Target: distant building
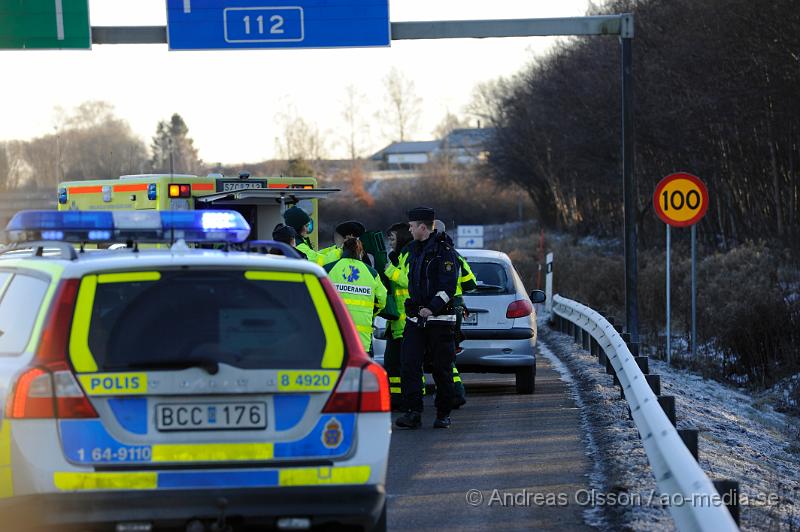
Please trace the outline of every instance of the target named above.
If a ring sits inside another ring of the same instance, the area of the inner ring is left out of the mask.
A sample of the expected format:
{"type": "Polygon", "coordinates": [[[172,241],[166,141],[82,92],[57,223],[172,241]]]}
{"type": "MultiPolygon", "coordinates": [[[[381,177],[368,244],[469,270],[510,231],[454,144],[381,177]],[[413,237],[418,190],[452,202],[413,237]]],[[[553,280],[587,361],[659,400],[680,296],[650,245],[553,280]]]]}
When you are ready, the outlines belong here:
{"type": "Polygon", "coordinates": [[[494,133],[494,128],[463,128],[454,130],[443,139],[430,141],[395,142],[374,154],[370,159],[379,163],[382,170],[415,170],[439,157],[450,157],[456,164],[469,165],[475,164],[486,159],[491,138],[494,133]]]}
{"type": "Polygon", "coordinates": [[[370,159],[374,161],[379,161],[384,169],[393,170],[409,169],[421,166],[426,164],[432,160],[433,155],[438,149],[440,141],[432,141],[395,142],[376,153],[370,159]]]}

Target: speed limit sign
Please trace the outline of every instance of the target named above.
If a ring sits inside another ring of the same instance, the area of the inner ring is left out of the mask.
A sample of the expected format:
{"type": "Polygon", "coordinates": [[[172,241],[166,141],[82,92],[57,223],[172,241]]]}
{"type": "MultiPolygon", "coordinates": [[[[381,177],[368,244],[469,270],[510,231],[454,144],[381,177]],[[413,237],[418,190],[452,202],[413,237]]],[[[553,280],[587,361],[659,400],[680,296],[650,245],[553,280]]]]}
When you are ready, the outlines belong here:
{"type": "Polygon", "coordinates": [[[667,176],[660,181],[656,188],[653,198],[653,202],[656,213],[662,221],[674,227],[690,227],[702,219],[708,209],[709,197],[706,185],[696,176],[686,173],[675,173],[667,176]]]}

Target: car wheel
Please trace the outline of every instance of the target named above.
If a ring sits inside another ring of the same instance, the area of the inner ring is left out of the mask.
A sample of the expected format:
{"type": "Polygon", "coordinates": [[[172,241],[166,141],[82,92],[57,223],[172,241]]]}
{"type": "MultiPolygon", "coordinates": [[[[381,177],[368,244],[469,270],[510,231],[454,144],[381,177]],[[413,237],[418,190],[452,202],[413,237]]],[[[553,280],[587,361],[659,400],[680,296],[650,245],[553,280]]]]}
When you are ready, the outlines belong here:
{"type": "Polygon", "coordinates": [[[535,366],[528,366],[518,369],[516,372],[516,394],[533,394],[535,390],[535,366]]]}
{"type": "Polygon", "coordinates": [[[387,512],[386,501],[384,503],[381,514],[378,520],[372,529],[371,528],[372,532],[387,532],[387,512]]]}

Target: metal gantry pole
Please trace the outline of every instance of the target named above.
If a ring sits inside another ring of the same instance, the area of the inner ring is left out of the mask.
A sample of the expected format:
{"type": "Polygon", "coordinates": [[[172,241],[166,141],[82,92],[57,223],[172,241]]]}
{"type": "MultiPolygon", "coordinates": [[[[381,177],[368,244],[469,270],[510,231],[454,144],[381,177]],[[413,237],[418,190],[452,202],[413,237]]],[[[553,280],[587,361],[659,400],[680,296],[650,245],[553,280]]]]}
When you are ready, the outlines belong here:
{"type": "Polygon", "coordinates": [[[696,344],[696,224],[691,225],[691,329],[691,354],[693,361],[697,353],[696,344]]]}
{"type": "MultiPolygon", "coordinates": [[[[631,337],[631,342],[639,342],[638,311],[638,297],[637,292],[638,286],[637,263],[637,234],[636,219],[637,209],[636,186],[634,173],[633,88],[632,55],[633,20],[631,15],[629,21],[630,27],[628,32],[623,31],[620,37],[622,53],[622,161],[624,205],[624,230],[625,276],[626,328],[631,337]]],[[[623,21],[623,30],[627,24],[623,21]]]]}

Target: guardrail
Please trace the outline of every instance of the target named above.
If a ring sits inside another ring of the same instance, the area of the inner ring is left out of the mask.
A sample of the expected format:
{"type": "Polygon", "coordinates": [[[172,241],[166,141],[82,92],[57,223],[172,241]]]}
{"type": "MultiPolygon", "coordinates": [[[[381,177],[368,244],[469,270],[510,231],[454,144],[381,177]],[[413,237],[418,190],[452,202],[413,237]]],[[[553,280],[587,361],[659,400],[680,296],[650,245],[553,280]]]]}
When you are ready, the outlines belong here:
{"type": "Polygon", "coordinates": [[[15,213],[21,210],[34,209],[55,209],[57,206],[56,199],[57,197],[55,189],[51,190],[22,190],[0,191],[0,231],[4,228],[6,224],[15,213]]]}
{"type": "MultiPolygon", "coordinates": [[[[598,312],[578,302],[556,295],[553,298],[553,312],[556,317],[558,329],[562,332],[572,333],[575,340],[606,364],[607,371],[613,375],[629,405],[631,416],[639,433],[660,492],[670,497],[670,501],[683,504],[670,504],[669,510],[678,529],[682,531],[713,531],[738,530],[736,522],[722,500],[715,486],[696,461],[696,431],[694,431],[694,453],[685,445],[684,440],[676,429],[674,417],[674,397],[669,401],[661,401],[652,390],[657,385],[660,393],[660,381],[644,374],[640,365],[647,365],[647,358],[634,356],[617,328],[598,312]]],[[[634,346],[634,351],[638,352],[638,346],[634,346]]]]}

